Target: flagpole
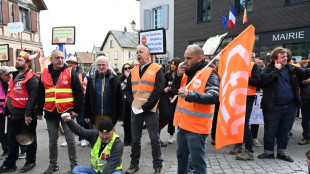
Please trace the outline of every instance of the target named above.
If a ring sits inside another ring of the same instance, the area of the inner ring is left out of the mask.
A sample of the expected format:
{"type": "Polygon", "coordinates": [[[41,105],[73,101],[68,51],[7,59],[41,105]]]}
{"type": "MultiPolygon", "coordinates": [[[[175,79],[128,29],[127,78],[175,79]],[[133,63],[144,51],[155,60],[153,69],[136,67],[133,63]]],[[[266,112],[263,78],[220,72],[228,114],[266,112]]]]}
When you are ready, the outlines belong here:
{"type": "MultiPolygon", "coordinates": [[[[201,70],[195,77],[193,77],[191,81],[187,84],[185,88],[187,89],[198,76],[208,67],[215,61],[213,60],[217,60],[215,59],[221,55],[221,52],[217,54],[206,66],[202,69],[201,70]]],[[[172,103],[177,99],[178,95],[175,95],[171,101],[169,102],[172,103]]]]}

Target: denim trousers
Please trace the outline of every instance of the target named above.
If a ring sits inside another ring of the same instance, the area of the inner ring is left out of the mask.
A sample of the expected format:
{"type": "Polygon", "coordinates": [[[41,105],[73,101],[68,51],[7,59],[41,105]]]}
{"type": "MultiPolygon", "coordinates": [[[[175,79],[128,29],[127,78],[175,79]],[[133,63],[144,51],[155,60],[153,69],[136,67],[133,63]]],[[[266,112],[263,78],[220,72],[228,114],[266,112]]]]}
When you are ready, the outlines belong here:
{"type": "Polygon", "coordinates": [[[162,160],[163,162],[160,144],[159,129],[159,125],[158,127],[159,122],[158,115],[157,113],[149,112],[147,112],[140,114],[135,115],[132,111],[131,114],[131,124],[132,138],[131,159],[131,165],[138,166],[141,154],[141,141],[143,126],[143,124],[145,121],[148,131],[151,142],[152,151],[153,163],[153,168],[155,169],[159,168],[162,169],[162,160]]]}
{"type": "Polygon", "coordinates": [[[309,141],[310,137],[310,99],[301,98],[303,99],[301,99],[302,105],[301,109],[302,115],[302,120],[301,124],[303,129],[303,133],[302,134],[304,139],[308,139],[309,141]]]}
{"type": "Polygon", "coordinates": [[[264,112],[263,110],[265,127],[264,136],[264,152],[269,154],[273,154],[274,153],[274,149],[275,139],[277,140],[277,147],[278,145],[277,151],[278,153],[285,154],[287,153],[287,147],[289,140],[289,134],[293,126],[296,117],[297,107],[292,101],[292,103],[285,105],[277,105],[275,104],[270,112],[264,112]]]}
{"type": "Polygon", "coordinates": [[[57,166],[58,150],[58,141],[59,133],[58,135],[59,122],[61,122],[62,127],[64,131],[66,141],[68,145],[68,155],[70,160],[70,164],[71,168],[78,165],[77,164],[76,147],[76,143],[75,141],[73,132],[71,131],[65,122],[61,119],[57,119],[53,120],[46,120],[48,130],[49,140],[49,152],[50,152],[49,156],[50,162],[50,166],[53,167],[57,166]]]}
{"type": "MultiPolygon", "coordinates": [[[[84,102],[83,105],[81,107],[80,112],[79,112],[77,117],[76,118],[77,123],[82,127],[85,128],[84,123],[84,102]]],[[[80,141],[83,139],[79,137],[79,141],[80,141]]]]}
{"type": "Polygon", "coordinates": [[[32,119],[33,119],[30,125],[28,127],[25,123],[25,121],[24,116],[23,118],[11,119],[9,119],[8,124],[8,156],[4,162],[4,164],[8,166],[12,166],[16,164],[16,160],[18,159],[19,151],[19,146],[22,146],[17,142],[16,138],[17,134],[23,131],[23,130],[27,130],[29,132],[34,135],[35,138],[33,143],[29,145],[23,147],[27,147],[26,150],[26,161],[30,163],[32,163],[36,162],[37,142],[36,130],[37,124],[37,119],[33,117],[32,119]]]}
{"type": "MultiPolygon", "coordinates": [[[[246,108],[245,117],[244,134],[244,139],[245,149],[253,153],[253,139],[251,130],[249,125],[250,115],[251,115],[254,101],[254,98],[249,98],[253,96],[249,96],[247,97],[246,108]]],[[[254,95],[253,97],[255,97],[254,95]]]]}
{"type": "MultiPolygon", "coordinates": [[[[73,169],[72,174],[97,174],[91,167],[81,166],[77,166],[73,169]]],[[[122,174],[122,170],[117,170],[112,173],[113,174],[122,174]]]]}
{"type": "Polygon", "coordinates": [[[207,173],[206,152],[206,139],[208,135],[209,134],[199,134],[187,131],[183,129],[179,128],[177,134],[177,143],[178,145],[176,155],[177,153],[178,167],[178,174],[187,174],[189,169],[189,156],[190,158],[190,164],[194,169],[194,174],[205,174],[207,173]]]}

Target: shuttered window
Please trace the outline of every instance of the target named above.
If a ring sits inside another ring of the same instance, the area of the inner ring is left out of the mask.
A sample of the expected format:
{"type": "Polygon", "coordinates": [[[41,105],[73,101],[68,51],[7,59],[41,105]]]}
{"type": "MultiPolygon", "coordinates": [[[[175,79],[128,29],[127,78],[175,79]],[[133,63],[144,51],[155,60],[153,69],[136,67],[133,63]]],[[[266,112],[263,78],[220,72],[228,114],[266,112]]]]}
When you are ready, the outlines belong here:
{"type": "Polygon", "coordinates": [[[13,22],[20,22],[19,13],[19,6],[17,4],[13,3],[12,5],[13,13],[13,22]]]}
{"type": "Polygon", "coordinates": [[[2,11],[2,22],[5,26],[6,25],[10,22],[9,19],[9,6],[7,1],[3,0],[1,2],[2,9],[1,7],[2,11]]]}
{"type": "Polygon", "coordinates": [[[37,21],[37,12],[33,11],[31,11],[31,31],[34,32],[38,32],[37,21]]]}
{"type": "Polygon", "coordinates": [[[20,7],[19,10],[19,21],[22,22],[23,22],[24,26],[24,30],[30,30],[30,25],[29,14],[29,10],[20,7]]]}

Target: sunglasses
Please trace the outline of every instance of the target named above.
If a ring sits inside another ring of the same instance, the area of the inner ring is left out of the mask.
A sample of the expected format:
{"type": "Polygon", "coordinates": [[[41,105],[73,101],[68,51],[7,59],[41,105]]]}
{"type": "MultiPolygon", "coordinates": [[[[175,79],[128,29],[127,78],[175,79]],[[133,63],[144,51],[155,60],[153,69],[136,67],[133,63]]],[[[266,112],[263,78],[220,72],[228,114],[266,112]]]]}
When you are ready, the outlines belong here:
{"type": "Polygon", "coordinates": [[[131,67],[126,68],[128,67],[124,68],[124,70],[131,70],[131,67]]]}

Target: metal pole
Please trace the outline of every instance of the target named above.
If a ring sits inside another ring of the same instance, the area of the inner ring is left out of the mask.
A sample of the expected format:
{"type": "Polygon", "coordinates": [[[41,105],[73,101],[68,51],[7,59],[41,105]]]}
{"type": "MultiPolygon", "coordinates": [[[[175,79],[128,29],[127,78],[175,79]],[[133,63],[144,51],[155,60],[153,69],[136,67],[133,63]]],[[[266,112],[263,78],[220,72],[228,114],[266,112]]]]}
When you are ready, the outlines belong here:
{"type": "Polygon", "coordinates": [[[22,31],[21,33],[21,51],[22,49],[22,31]]]}

